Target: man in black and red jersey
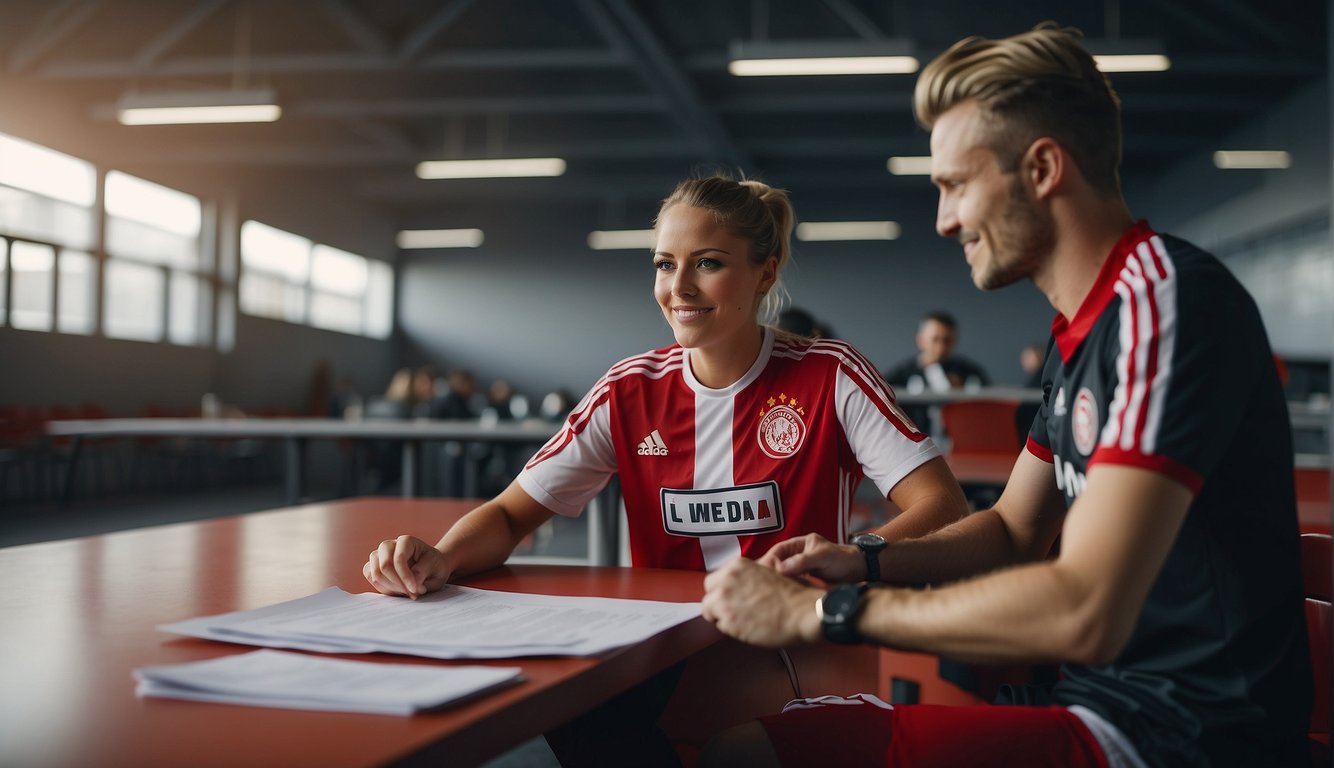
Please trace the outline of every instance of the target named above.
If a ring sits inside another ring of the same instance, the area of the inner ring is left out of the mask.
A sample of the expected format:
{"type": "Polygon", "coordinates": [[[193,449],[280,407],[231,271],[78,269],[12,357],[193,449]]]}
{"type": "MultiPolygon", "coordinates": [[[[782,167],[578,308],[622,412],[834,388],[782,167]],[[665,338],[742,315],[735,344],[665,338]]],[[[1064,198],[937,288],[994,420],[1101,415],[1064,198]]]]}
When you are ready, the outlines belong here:
{"type": "Polygon", "coordinates": [[[1215,258],[1132,217],[1119,191],[1119,100],[1073,32],[1049,24],[1007,39],[966,38],[925,68],[914,94],[918,120],[931,130],[932,175],[939,192],[937,231],[960,241],[975,284],[984,291],[1029,278],[1058,312],[1042,380],[1044,400],[997,505],[922,539],[892,543],[869,560],[854,546],[832,544],[813,535],[778,545],[758,563],[740,560],[708,577],[704,613],[730,635],[764,646],[816,641],[875,642],[977,662],[1061,661],[1061,681],[1025,698],[1029,706],[887,706],[872,697],[797,701],[780,714],[720,736],[704,760],[734,761],[744,752],[750,764],[1115,766],[1294,765],[1306,762],[1305,732],[1311,701],[1288,415],[1259,312],[1245,290],[1215,258]],[[886,582],[935,585],[932,590],[855,586],[877,570],[886,582]],[[827,592],[786,577],[803,573],[842,583],[827,592]]]}

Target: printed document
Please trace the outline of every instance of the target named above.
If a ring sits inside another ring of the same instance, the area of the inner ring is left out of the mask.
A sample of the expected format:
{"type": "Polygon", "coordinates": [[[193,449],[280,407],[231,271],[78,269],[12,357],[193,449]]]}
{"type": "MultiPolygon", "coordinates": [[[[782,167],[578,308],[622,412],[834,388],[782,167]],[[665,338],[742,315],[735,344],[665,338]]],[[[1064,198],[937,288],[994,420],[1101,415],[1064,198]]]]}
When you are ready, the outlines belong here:
{"type": "Polygon", "coordinates": [[[519,667],[439,667],[329,659],[272,650],[264,650],[198,662],[135,669],[138,695],[257,706],[381,714],[405,715],[453,704],[521,680],[519,667]]]}
{"type": "Polygon", "coordinates": [[[333,587],[307,597],[259,609],[191,619],[158,627],[173,633],[251,645],[339,653],[388,652],[445,659],[462,658],[505,658],[529,656],[590,656],[639,641],[700,615],[700,604],[604,598],[553,596],[501,592],[450,585],[415,601],[373,593],[351,594],[333,587]]]}

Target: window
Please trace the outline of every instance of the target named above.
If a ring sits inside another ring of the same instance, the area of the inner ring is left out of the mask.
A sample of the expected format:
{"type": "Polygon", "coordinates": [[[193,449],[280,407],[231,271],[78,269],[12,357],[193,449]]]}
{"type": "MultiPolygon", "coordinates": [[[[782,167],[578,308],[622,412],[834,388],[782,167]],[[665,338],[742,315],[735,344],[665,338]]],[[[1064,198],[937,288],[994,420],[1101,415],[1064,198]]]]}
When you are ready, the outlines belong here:
{"type": "Polygon", "coordinates": [[[9,241],[0,237],[0,320],[0,324],[8,324],[7,311],[8,283],[9,241]]]}
{"type": "Polygon", "coordinates": [[[393,272],[390,265],[324,245],[256,221],[245,221],[241,228],[241,273],[239,287],[240,309],[247,314],[305,324],[324,329],[385,339],[392,329],[393,272]]]}
{"type": "Polygon", "coordinates": [[[107,173],[105,188],[107,270],[104,327],[107,336],[154,341],[165,339],[180,345],[196,345],[206,342],[210,329],[212,289],[206,274],[211,267],[201,256],[202,205],[199,198],[114,170],[107,173]]]}
{"type": "Polygon", "coordinates": [[[106,262],[105,287],[104,333],[109,337],[153,342],[162,340],[164,319],[161,299],[164,289],[165,276],[161,268],[115,259],[106,262]],[[152,301],[145,301],[145,297],[152,297],[152,301]]]}
{"type": "Polygon", "coordinates": [[[10,265],[12,272],[12,306],[10,312],[10,325],[15,328],[45,331],[52,330],[53,315],[55,249],[51,246],[16,239],[10,245],[10,265]]]}
{"type": "Polygon", "coordinates": [[[96,171],[92,163],[10,136],[0,134],[0,231],[11,235],[83,249],[93,248],[95,237],[95,219],[93,205],[96,198],[96,171]]]}
{"type": "Polygon", "coordinates": [[[95,314],[94,309],[96,281],[96,261],[92,254],[80,251],[65,250],[58,255],[58,295],[57,330],[64,333],[91,335],[94,329],[95,314]]]}

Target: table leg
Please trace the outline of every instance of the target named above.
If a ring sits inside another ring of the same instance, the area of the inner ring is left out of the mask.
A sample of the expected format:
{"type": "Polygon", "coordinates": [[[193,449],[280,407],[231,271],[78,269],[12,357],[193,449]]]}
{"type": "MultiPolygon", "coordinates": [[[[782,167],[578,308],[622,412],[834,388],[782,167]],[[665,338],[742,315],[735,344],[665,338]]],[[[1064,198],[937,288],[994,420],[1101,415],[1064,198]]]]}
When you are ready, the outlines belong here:
{"type": "Polygon", "coordinates": [[[285,442],[286,466],[285,480],[287,501],[288,505],[300,504],[306,495],[305,461],[306,445],[305,437],[288,436],[285,442]]]}
{"type": "MultiPolygon", "coordinates": [[[[82,436],[75,434],[71,439],[70,452],[63,487],[61,499],[62,505],[67,505],[72,501],[77,478],[77,467],[82,445],[82,436]]],[[[42,477],[43,486],[46,480],[42,477]]],[[[44,495],[45,489],[40,492],[44,495]]]]}
{"type": "Polygon", "coordinates": [[[411,498],[416,496],[416,488],[419,471],[419,454],[417,441],[408,439],[402,442],[401,495],[405,498],[411,498]]]}
{"type": "Polygon", "coordinates": [[[588,557],[590,565],[617,565],[619,560],[619,515],[620,497],[618,480],[613,477],[606,487],[589,502],[587,511],[588,515],[588,557]]]}

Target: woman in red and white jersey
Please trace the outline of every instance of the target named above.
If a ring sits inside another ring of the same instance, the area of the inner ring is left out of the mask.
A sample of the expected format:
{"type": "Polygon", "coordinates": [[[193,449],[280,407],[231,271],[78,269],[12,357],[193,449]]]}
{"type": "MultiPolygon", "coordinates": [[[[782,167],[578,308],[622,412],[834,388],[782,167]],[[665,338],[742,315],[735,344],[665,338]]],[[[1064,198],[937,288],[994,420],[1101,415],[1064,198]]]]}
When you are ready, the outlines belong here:
{"type": "Polygon", "coordinates": [[[434,545],[407,534],[381,542],[362,570],[378,592],[416,598],[452,579],[501,565],[519,541],[556,514],[574,516],[618,473],[626,509],[632,561],[635,566],[714,570],[737,556],[757,558],[777,542],[815,532],[835,542],[847,542],[850,506],[858,483],[866,477],[902,512],[877,532],[888,540],[920,536],[958,519],[967,510],[964,497],[932,441],[903,414],[877,368],[846,342],[795,337],[769,327],[783,295],[779,276],[789,257],[794,214],[786,193],[758,182],[714,177],[683,181],[663,203],[656,221],[657,242],[652,257],[655,297],[676,339],[674,345],[625,359],[610,368],[569,415],[562,430],[540,449],[508,489],[469,513],[434,545]]]}

